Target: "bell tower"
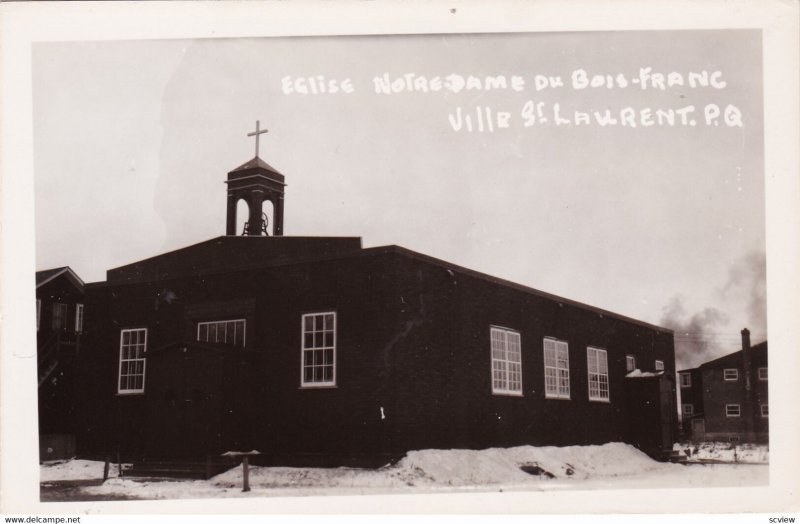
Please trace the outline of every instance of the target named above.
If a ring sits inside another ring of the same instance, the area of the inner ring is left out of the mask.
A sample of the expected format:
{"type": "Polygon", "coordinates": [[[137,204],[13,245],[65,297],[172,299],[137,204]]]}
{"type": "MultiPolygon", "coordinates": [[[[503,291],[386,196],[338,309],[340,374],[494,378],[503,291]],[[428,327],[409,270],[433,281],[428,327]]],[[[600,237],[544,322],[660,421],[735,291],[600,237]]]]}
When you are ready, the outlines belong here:
{"type": "Polygon", "coordinates": [[[229,172],[226,182],[227,186],[227,218],[226,235],[231,236],[237,234],[236,228],[237,220],[237,205],[240,199],[244,199],[249,209],[248,217],[244,230],[239,234],[255,236],[267,235],[267,227],[269,219],[263,212],[263,202],[268,201],[272,202],[273,214],[272,220],[274,236],[283,236],[284,197],[285,179],[283,175],[263,161],[258,155],[259,136],[268,130],[260,130],[260,122],[256,121],[256,131],[247,134],[256,138],[255,158],[229,172]]]}

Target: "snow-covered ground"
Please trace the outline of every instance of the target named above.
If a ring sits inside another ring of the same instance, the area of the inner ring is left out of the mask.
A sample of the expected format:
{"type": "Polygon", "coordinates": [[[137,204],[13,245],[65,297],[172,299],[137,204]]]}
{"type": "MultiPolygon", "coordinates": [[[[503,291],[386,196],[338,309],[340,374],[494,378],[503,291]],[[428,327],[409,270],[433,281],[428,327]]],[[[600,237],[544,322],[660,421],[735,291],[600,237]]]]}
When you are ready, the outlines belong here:
{"type": "MultiPolygon", "coordinates": [[[[76,459],[67,461],[56,461],[43,464],[40,468],[40,482],[44,483],[57,481],[76,480],[103,480],[104,466],[104,462],[100,461],[78,460],[76,459]]],[[[112,463],[109,468],[109,477],[118,477],[118,466],[112,463]]]]}
{"type": "MultiPolygon", "coordinates": [[[[631,446],[619,443],[611,443],[600,446],[547,447],[526,446],[507,449],[467,450],[425,450],[411,452],[395,465],[378,469],[326,468],[250,467],[250,493],[242,493],[242,470],[239,466],[206,481],[112,478],[98,486],[83,486],[80,491],[91,496],[127,496],[132,498],[153,499],[264,496],[286,496],[331,494],[402,493],[449,491],[537,490],[755,486],[768,484],[768,466],[748,464],[700,464],[682,465],[655,461],[631,446]]],[[[93,467],[76,465],[61,468],[63,472],[71,470],[81,474],[93,467]]],[[[43,466],[43,481],[57,474],[44,471],[52,468],[43,466]]],[[[103,463],[98,463],[101,479],[103,463]]]]}
{"type": "Polygon", "coordinates": [[[769,449],[767,445],[751,444],[738,444],[727,442],[704,442],[699,444],[683,443],[675,443],[673,449],[682,453],[691,462],[700,462],[709,461],[729,463],[764,464],[769,463],[769,449]]]}

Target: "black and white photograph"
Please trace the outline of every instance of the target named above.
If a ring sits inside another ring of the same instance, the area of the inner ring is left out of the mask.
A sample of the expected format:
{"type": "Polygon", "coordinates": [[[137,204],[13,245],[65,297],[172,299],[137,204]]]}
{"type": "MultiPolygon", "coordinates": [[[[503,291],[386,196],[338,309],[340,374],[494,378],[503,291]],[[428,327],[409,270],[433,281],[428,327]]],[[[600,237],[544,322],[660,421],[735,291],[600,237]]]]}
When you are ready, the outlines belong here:
{"type": "MultiPolygon", "coordinates": [[[[796,392],[789,368],[797,365],[793,300],[783,300],[779,273],[796,262],[796,249],[781,236],[797,224],[796,207],[776,216],[797,186],[797,172],[769,139],[787,123],[775,121],[769,32],[755,25],[665,27],[522,27],[510,22],[512,7],[442,3],[421,10],[440,25],[390,30],[337,28],[311,33],[289,15],[285,30],[273,19],[263,33],[207,34],[167,30],[117,38],[99,30],[82,37],[32,39],[28,50],[30,170],[25,182],[9,183],[14,160],[3,166],[3,185],[23,188],[16,204],[28,214],[7,240],[25,237],[24,257],[4,244],[3,265],[25,266],[19,273],[22,311],[6,318],[29,344],[2,348],[4,378],[15,355],[26,355],[27,453],[14,464],[35,478],[37,511],[70,512],[91,504],[112,503],[117,512],[154,501],[222,503],[226,511],[265,511],[282,501],[388,500],[400,494],[421,496],[431,508],[453,496],[512,497],[520,512],[541,512],[535,497],[586,498],[590,514],[611,491],[640,499],[628,512],[681,511],[661,490],[688,492],[686,511],[770,511],[731,493],[769,493],[791,510],[780,476],[795,458],[796,392]],[[509,23],[506,30],[480,29],[475,20],[493,12],[509,23]]],[[[796,100],[783,113],[796,118],[796,100]]],[[[516,5],[530,17],[533,5],[516,5]]]]}

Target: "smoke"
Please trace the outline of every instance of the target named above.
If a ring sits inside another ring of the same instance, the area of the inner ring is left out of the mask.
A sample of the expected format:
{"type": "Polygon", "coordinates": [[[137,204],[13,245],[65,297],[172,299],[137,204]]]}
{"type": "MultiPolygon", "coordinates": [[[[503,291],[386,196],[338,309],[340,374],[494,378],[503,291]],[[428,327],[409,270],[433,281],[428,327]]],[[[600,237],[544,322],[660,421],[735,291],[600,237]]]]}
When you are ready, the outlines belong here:
{"type": "Polygon", "coordinates": [[[721,298],[727,302],[732,301],[746,304],[747,322],[753,332],[766,333],[767,324],[766,311],[766,257],[764,252],[754,251],[736,261],[730,269],[728,279],[726,283],[719,292],[721,298]]]}
{"type": "Polygon", "coordinates": [[[676,365],[678,369],[686,369],[696,367],[705,362],[736,351],[741,348],[740,328],[747,327],[754,333],[754,340],[766,335],[767,322],[766,313],[766,258],[763,251],[753,251],[733,262],[729,269],[727,278],[722,286],[715,290],[714,295],[719,304],[711,305],[689,315],[684,303],[686,299],[681,295],[674,295],[662,310],[661,325],[675,331],[676,365]],[[744,323],[740,326],[731,326],[731,314],[735,314],[736,319],[744,323]]]}
{"type": "Polygon", "coordinates": [[[706,361],[711,360],[724,353],[717,335],[729,324],[729,316],[724,312],[716,308],[708,307],[688,317],[682,296],[676,295],[670,299],[669,303],[663,309],[660,325],[672,329],[675,333],[676,363],[677,369],[693,368],[706,361]]]}

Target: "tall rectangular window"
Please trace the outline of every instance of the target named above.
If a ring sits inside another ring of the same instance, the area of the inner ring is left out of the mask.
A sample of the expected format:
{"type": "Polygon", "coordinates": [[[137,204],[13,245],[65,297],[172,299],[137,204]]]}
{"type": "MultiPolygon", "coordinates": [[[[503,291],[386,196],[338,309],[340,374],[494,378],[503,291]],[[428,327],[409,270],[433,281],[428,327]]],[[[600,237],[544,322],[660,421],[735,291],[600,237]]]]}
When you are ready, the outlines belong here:
{"type": "Polygon", "coordinates": [[[738,369],[732,368],[728,368],[724,369],[724,380],[727,381],[734,381],[738,380],[738,369]]]}
{"type": "Polygon", "coordinates": [[[691,382],[691,374],[689,373],[681,373],[680,376],[680,386],[683,388],[687,388],[691,387],[692,383],[691,382]]]}
{"type": "Polygon", "coordinates": [[[608,370],[607,359],[607,351],[602,349],[591,347],[587,347],[587,354],[588,375],[589,395],[589,400],[598,401],[610,401],[608,370]]]}
{"type": "Polygon", "coordinates": [[[663,371],[664,369],[664,362],[661,360],[655,360],[654,367],[655,371],[663,371]]]}
{"type": "Polygon", "coordinates": [[[334,386],[336,378],[336,312],[325,312],[324,313],[304,314],[301,321],[302,339],[302,359],[301,386],[308,387],[334,386]]]}
{"type": "Polygon", "coordinates": [[[56,330],[65,328],[67,320],[67,304],[61,303],[54,303],[53,306],[52,325],[52,329],[56,330]]]}
{"type": "Polygon", "coordinates": [[[626,372],[631,372],[635,370],[636,368],[636,360],[634,356],[632,355],[626,355],[626,372]]]}
{"type": "Polygon", "coordinates": [[[768,404],[762,404],[760,405],[761,411],[761,416],[764,417],[768,417],[769,415],[769,411],[768,404]]]}
{"type": "Polygon", "coordinates": [[[521,370],[521,343],[519,333],[505,328],[491,327],[492,392],[496,394],[522,395],[521,370]]]}
{"type": "Polygon", "coordinates": [[[75,333],[82,333],[83,329],[83,321],[84,305],[81,303],[76,304],[75,325],[75,333]]]}
{"type": "Polygon", "coordinates": [[[758,379],[761,381],[767,381],[768,379],[768,368],[766,367],[759,367],[758,370],[758,379]]]}
{"type": "Polygon", "coordinates": [[[144,392],[145,370],[145,366],[146,362],[145,357],[147,341],[147,328],[139,328],[137,329],[125,329],[121,330],[120,341],[120,356],[118,389],[118,393],[123,394],[144,392]]]}
{"type": "Polygon", "coordinates": [[[726,417],[740,417],[741,411],[740,404],[726,404],[725,409],[726,407],[726,417]]]}
{"type": "Polygon", "coordinates": [[[207,342],[217,344],[222,344],[237,347],[245,347],[245,335],[246,321],[242,319],[207,322],[199,322],[197,326],[197,340],[201,342],[207,342]]]}
{"type": "Polygon", "coordinates": [[[550,338],[544,338],[545,397],[547,398],[555,398],[570,399],[570,393],[569,359],[568,346],[567,342],[557,340],[550,338]]]}

